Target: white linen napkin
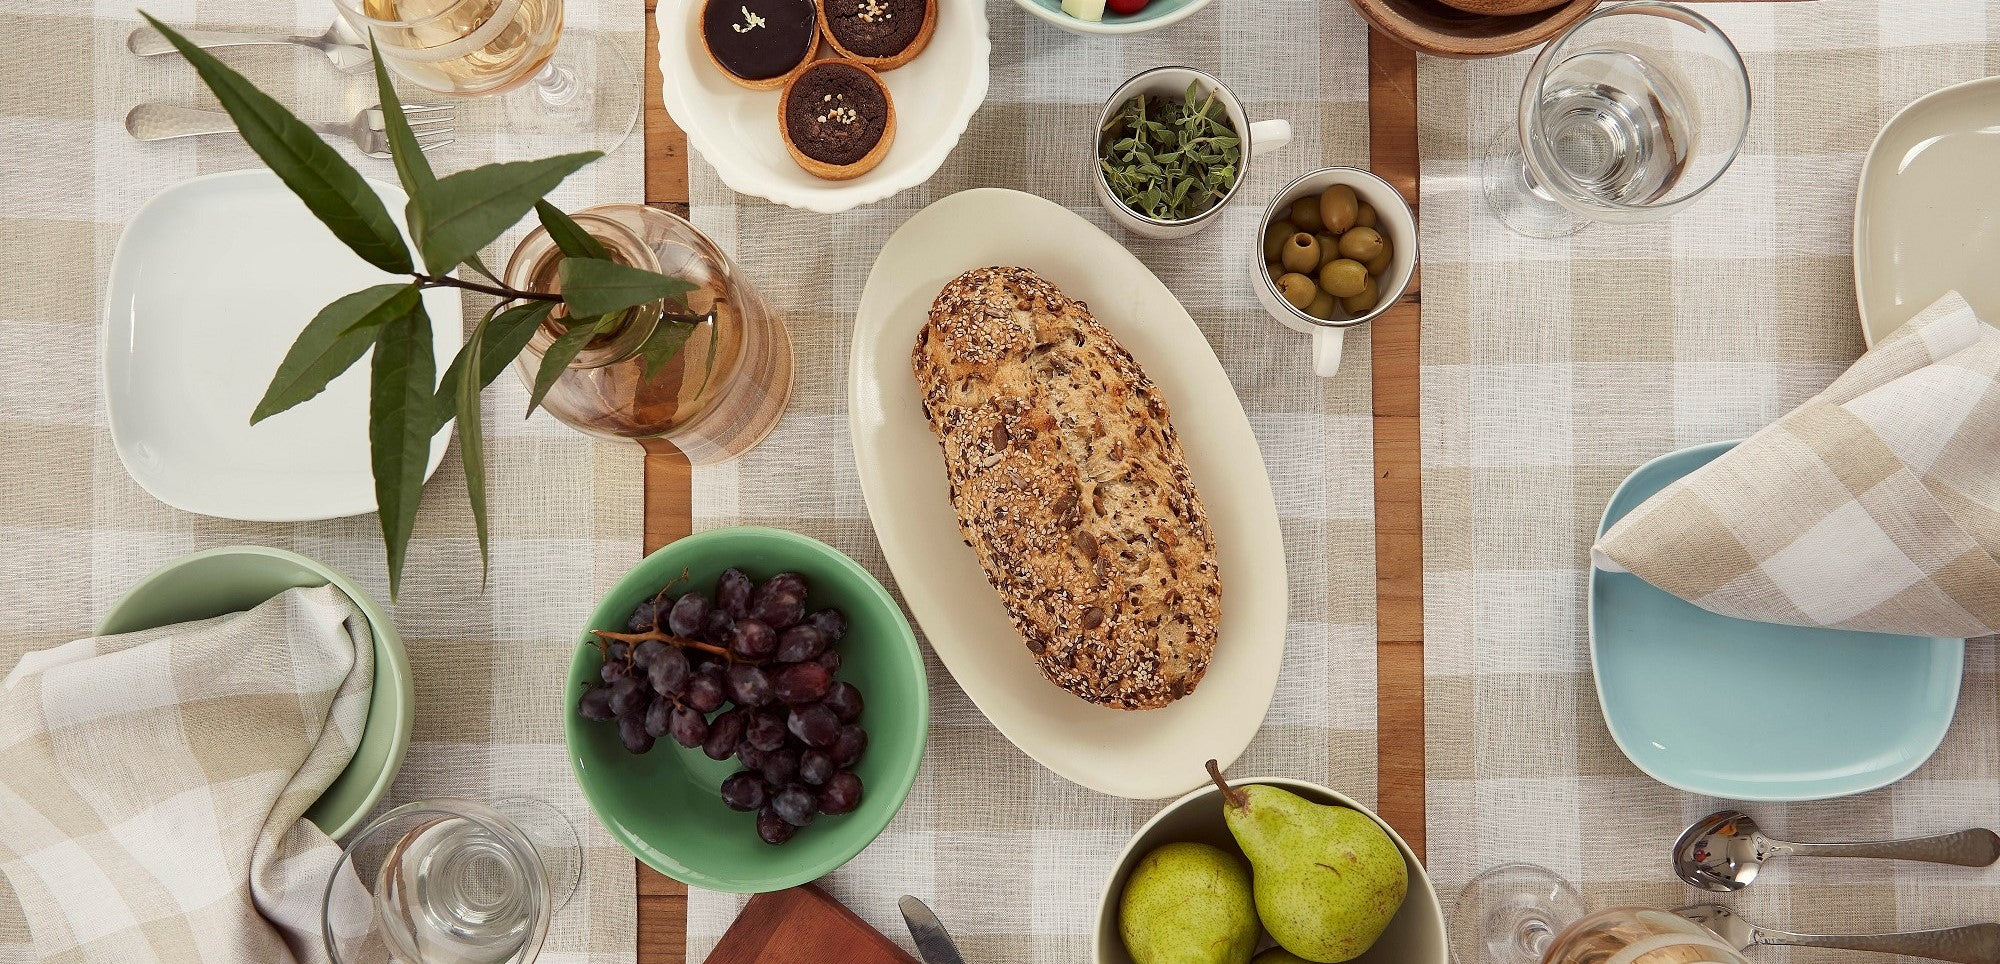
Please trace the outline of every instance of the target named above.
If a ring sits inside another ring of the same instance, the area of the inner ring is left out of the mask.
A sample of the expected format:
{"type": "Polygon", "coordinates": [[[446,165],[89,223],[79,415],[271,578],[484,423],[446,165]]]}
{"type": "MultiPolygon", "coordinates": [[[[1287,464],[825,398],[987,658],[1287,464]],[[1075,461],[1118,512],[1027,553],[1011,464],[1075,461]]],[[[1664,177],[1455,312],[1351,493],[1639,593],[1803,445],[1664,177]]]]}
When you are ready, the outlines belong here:
{"type": "Polygon", "coordinates": [[[1709,464],[1653,496],[1605,533],[1592,552],[1598,568],[1627,571],[1683,599],[1725,615],[1758,621],[1922,636],[1975,637],[2000,632],[2000,331],[1982,322],[1959,295],[1951,292],[1867,353],[1822,393],[1709,464]]]}
{"type": "Polygon", "coordinates": [[[45,960],[72,962],[319,962],[328,960],[320,938],[320,901],[340,848],[302,815],[350,761],[363,729],[373,683],[372,633],[357,606],[341,591],[328,586],[288,591],[247,612],[124,635],[88,638],[25,656],[0,685],[0,867],[23,905],[36,951],[45,960]]]}

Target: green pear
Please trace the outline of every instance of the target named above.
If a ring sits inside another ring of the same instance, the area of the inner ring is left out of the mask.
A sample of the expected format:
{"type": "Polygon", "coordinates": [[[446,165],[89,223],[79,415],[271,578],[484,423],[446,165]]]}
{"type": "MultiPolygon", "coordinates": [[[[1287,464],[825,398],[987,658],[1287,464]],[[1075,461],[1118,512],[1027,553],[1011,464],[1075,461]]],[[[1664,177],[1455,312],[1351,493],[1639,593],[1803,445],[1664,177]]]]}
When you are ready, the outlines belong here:
{"type": "Polygon", "coordinates": [[[1270,948],[1256,955],[1252,960],[1252,964],[1311,964],[1303,959],[1280,946],[1270,948]]]}
{"type": "Polygon", "coordinates": [[[1260,934],[1249,872],[1238,857],[1213,846],[1196,843],[1169,843],[1149,852],[1139,861],[1127,879],[1120,901],[1120,934],[1134,964],[1248,964],[1260,934]]]}
{"type": "Polygon", "coordinates": [[[1394,917],[1408,893],[1408,873],[1404,857],[1389,835],[1372,819],[1354,809],[1315,803],[1278,787],[1258,785],[1229,787],[1213,760],[1208,762],[1209,773],[1223,792],[1225,822],[1252,866],[1256,911],[1264,927],[1285,951],[1316,964],[1340,964],[1368,951],[1394,917]]]}

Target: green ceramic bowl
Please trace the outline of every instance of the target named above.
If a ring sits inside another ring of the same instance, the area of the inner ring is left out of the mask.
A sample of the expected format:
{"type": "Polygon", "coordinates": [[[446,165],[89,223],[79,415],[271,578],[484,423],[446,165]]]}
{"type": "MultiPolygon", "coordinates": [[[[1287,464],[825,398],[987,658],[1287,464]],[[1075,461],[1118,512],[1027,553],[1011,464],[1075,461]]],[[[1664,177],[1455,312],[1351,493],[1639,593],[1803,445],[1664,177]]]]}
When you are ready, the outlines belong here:
{"type": "Polygon", "coordinates": [[[101,635],[138,631],[249,610],[289,589],[333,585],[353,599],[370,625],[374,642],[374,685],[361,740],[350,763],[304,815],[333,838],[339,839],[359,826],[393,781],[409,744],[413,714],[413,690],[407,656],[393,624],[365,591],[335,570],[309,558],[279,549],[254,546],[232,546],[197,552],[177,559],[141,580],[113,604],[94,631],[101,635]]]}
{"type": "Polygon", "coordinates": [[[926,740],[929,710],[926,671],[911,628],[896,602],[866,570],[832,547],[805,536],[776,529],[747,527],[704,531],[679,540],[648,556],[600,601],[576,646],[565,704],[565,732],[574,772],[594,813],[617,840],[649,866],[684,883],[716,891],[757,894],[809,882],[843,865],[875,839],[899,810],[915,778],[926,740]],[[731,811],[719,799],[720,783],[739,768],[735,761],[717,762],[663,738],[646,755],[631,755],[621,745],[614,724],[586,721],[576,713],[575,699],[599,678],[602,661],[588,629],[622,629],[635,606],[687,572],[689,589],[711,593],[718,574],[734,565],[759,580],[785,570],[800,572],[809,582],[808,610],[837,606],[848,618],[849,630],[837,645],[843,663],[836,678],[853,682],[864,695],[869,745],[855,770],[865,787],[859,809],[841,816],[820,816],[781,847],[763,843],[754,830],[754,814],[731,811]]]}
{"type": "Polygon", "coordinates": [[[1061,0],[1014,0],[1017,4],[1036,17],[1069,31],[1085,34],[1126,34],[1144,32],[1167,26],[1190,16],[1209,4],[1210,0],[1151,0],[1145,8],[1135,14],[1121,15],[1106,11],[1103,20],[1098,22],[1083,21],[1070,16],[1061,10],[1061,0]]]}

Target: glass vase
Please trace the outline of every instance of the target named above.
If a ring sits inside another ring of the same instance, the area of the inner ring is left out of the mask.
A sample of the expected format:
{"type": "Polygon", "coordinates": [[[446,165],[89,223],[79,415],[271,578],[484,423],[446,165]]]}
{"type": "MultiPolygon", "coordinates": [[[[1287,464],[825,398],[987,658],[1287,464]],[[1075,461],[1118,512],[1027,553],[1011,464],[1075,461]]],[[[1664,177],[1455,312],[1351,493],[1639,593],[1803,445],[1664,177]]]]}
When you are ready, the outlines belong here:
{"type": "MultiPolygon", "coordinates": [[[[792,388],[792,349],[787,329],[717,246],[688,222],[664,210],[636,204],[611,204],[575,212],[572,219],[604,245],[615,260],[696,284],[681,303],[653,303],[626,310],[621,324],[591,340],[568,365],[544,398],[543,407],[564,423],[594,436],[670,442],[695,465],[719,463],[740,456],[765,438],[783,414],[792,388]],[[640,352],[657,327],[682,318],[700,319],[677,353],[650,374],[640,352]]],[[[562,254],[539,227],[517,247],[504,272],[506,284],[521,290],[555,292],[562,254]]],[[[548,349],[572,321],[559,307],[534,335],[515,365],[524,383],[531,386],[548,349]]]]}

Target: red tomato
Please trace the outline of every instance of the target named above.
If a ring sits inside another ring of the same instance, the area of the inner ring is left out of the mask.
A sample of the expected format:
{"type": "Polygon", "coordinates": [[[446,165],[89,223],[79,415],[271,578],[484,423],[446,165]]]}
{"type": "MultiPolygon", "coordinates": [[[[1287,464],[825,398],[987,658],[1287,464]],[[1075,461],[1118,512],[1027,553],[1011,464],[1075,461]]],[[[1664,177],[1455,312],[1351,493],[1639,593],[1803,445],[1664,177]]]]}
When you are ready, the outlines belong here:
{"type": "Polygon", "coordinates": [[[1147,6],[1150,0],[1107,0],[1106,6],[1111,12],[1121,15],[1129,15],[1138,13],[1147,6]]]}

